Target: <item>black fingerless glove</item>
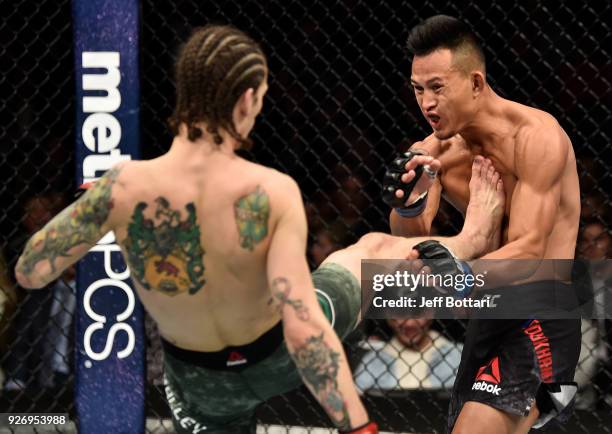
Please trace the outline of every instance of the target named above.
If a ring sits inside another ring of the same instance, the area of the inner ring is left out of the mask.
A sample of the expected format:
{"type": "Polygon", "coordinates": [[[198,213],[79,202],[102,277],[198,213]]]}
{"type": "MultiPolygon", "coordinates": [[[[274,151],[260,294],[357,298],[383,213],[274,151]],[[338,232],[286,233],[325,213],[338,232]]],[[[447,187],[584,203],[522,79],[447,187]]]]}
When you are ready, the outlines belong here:
{"type": "Polygon", "coordinates": [[[383,201],[390,206],[397,209],[404,209],[413,207],[416,203],[406,208],[404,204],[409,197],[416,184],[422,175],[424,168],[422,164],[415,168],[415,178],[407,184],[401,181],[402,174],[406,173],[405,166],[415,155],[422,155],[420,152],[408,151],[395,158],[386,171],[383,183],[383,201]],[[401,190],[405,193],[402,198],[397,198],[395,194],[396,190],[401,190]]]}

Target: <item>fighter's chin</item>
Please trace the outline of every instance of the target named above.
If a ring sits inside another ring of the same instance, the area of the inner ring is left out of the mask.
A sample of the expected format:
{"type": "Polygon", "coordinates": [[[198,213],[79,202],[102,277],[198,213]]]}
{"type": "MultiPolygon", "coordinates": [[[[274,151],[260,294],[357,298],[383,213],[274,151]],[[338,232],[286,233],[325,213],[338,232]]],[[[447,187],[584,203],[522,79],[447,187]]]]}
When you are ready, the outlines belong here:
{"type": "Polygon", "coordinates": [[[452,138],[456,133],[452,131],[448,130],[433,130],[433,133],[436,138],[440,140],[446,140],[452,138]]]}

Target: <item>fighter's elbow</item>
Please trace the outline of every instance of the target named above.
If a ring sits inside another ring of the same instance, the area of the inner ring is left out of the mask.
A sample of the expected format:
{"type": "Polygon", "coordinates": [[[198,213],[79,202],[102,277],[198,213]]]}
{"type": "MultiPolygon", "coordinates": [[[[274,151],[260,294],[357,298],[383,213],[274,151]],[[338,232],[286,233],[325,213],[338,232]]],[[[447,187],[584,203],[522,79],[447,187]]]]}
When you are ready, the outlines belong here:
{"type": "Polygon", "coordinates": [[[39,289],[45,286],[45,284],[42,280],[37,278],[31,273],[27,274],[21,270],[18,263],[15,269],[15,277],[17,282],[20,287],[27,289],[39,289]]]}
{"type": "Polygon", "coordinates": [[[303,345],[307,338],[306,333],[305,335],[306,330],[304,329],[301,330],[295,327],[288,327],[283,322],[283,327],[284,339],[287,346],[290,351],[303,345]]]}
{"type": "Polygon", "coordinates": [[[518,253],[517,257],[521,259],[540,260],[545,256],[546,248],[546,239],[539,237],[526,237],[519,245],[518,253]]]}
{"type": "Polygon", "coordinates": [[[24,274],[16,270],[15,271],[15,277],[17,282],[20,287],[27,289],[33,289],[34,287],[31,280],[24,274]]]}
{"type": "Polygon", "coordinates": [[[543,253],[540,253],[540,251],[534,250],[524,250],[519,253],[521,254],[517,255],[518,260],[519,259],[528,260],[541,260],[543,257],[543,253]]]}
{"type": "Polygon", "coordinates": [[[300,345],[310,337],[320,335],[324,330],[324,324],[323,324],[315,318],[310,317],[307,319],[293,318],[285,316],[283,319],[283,330],[285,339],[288,344],[300,345]]]}

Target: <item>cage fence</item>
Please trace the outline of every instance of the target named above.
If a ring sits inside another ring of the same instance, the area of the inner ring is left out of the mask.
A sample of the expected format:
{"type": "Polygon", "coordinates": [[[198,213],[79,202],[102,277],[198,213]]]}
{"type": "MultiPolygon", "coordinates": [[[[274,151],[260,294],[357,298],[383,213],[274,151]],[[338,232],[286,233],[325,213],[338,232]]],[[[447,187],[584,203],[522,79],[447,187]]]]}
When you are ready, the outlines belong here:
{"type": "MultiPolygon", "coordinates": [[[[572,139],[581,183],[582,230],[597,224],[609,237],[611,208],[611,146],[608,126],[611,121],[611,4],[598,2],[546,1],[526,3],[500,1],[462,3],[436,0],[422,2],[349,0],[281,1],[206,1],[180,0],[165,2],[143,1],[141,5],[141,147],[144,158],[152,158],[168,150],[172,138],[165,124],[174,104],[173,63],[180,46],[195,27],[210,23],[232,23],[260,42],[269,60],[270,88],[253,137],[255,146],[246,157],[290,174],[301,187],[309,222],[309,262],[314,267],[329,253],[354,242],[370,231],[388,232],[388,208],[380,201],[381,182],[386,162],[428,133],[409,85],[410,62],[404,46],[409,29],[427,17],[441,12],[463,19],[476,31],[485,48],[488,80],[500,95],[547,111],[556,117],[572,139]]],[[[16,286],[11,270],[27,238],[70,201],[74,187],[74,75],[70,1],[2,1],[2,48],[0,162],[4,181],[0,185],[0,306],[1,412],[69,412],[74,418],[72,354],[74,339],[72,327],[75,300],[72,270],[43,291],[25,292],[16,286]]],[[[465,322],[439,321],[418,326],[431,342],[426,351],[416,351],[395,336],[396,323],[368,320],[344,343],[369,412],[384,430],[403,432],[444,432],[449,395],[464,337],[465,322]]],[[[610,432],[612,405],[609,320],[583,320],[583,342],[577,377],[580,387],[577,411],[568,426],[554,428],[551,432],[610,432]]],[[[304,388],[265,403],[257,414],[261,429],[268,433],[285,426],[330,427],[329,421],[304,388]]],[[[149,419],[162,421],[170,417],[162,386],[162,351],[154,324],[147,319],[147,412],[149,419]]],[[[451,235],[459,230],[463,219],[452,207],[443,205],[433,227],[438,234],[451,235]]],[[[173,432],[171,427],[160,423],[148,432],[173,432]]]]}

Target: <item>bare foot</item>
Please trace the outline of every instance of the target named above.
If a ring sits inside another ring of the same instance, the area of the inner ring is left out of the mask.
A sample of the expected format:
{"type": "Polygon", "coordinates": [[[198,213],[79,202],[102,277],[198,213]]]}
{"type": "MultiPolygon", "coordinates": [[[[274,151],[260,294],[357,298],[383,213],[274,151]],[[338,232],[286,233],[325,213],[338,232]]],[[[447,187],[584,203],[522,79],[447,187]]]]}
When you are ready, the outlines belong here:
{"type": "Polygon", "coordinates": [[[502,181],[498,172],[496,172],[490,160],[477,155],[472,166],[472,176],[469,184],[470,194],[470,199],[462,232],[467,237],[478,252],[475,257],[481,256],[499,247],[502,217],[504,213],[505,195],[502,181]]]}

